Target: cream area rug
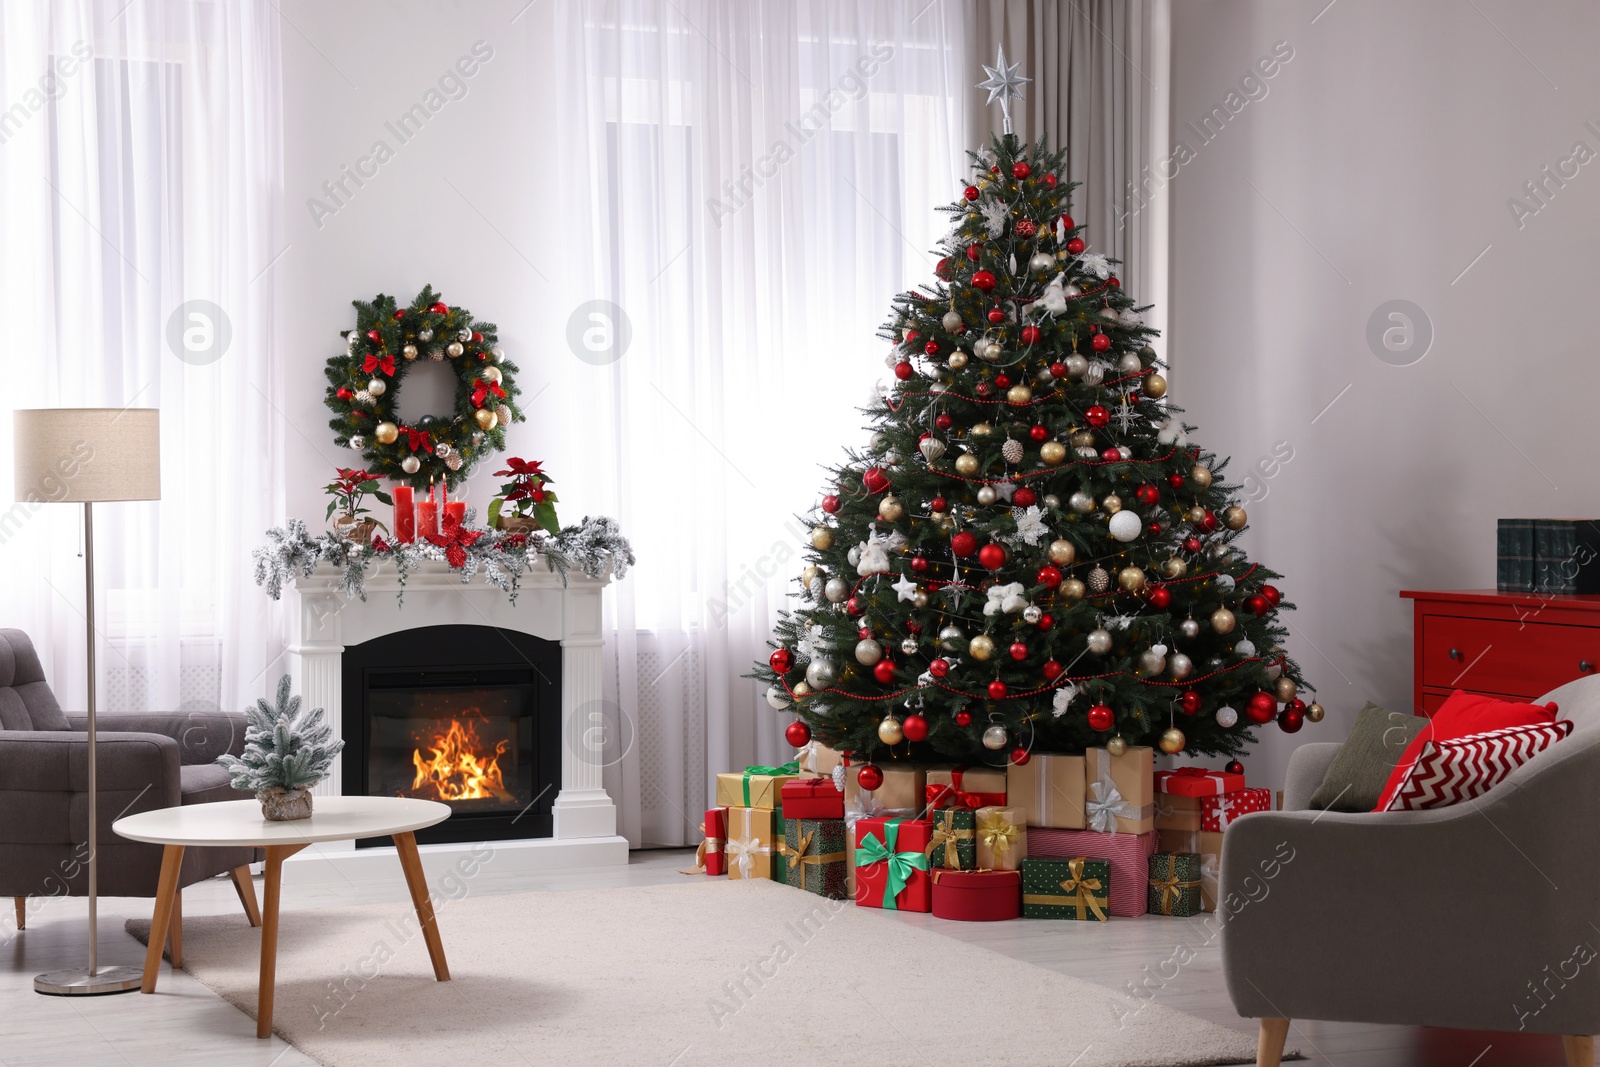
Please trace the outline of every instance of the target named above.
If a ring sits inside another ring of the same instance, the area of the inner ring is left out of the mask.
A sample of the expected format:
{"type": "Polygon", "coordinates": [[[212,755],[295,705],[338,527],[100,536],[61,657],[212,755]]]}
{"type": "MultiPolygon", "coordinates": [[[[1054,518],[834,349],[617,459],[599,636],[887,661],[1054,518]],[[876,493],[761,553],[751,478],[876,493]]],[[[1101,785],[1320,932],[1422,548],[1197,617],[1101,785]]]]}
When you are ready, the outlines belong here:
{"type": "MultiPolygon", "coordinates": [[[[328,1067],[425,1067],[488,1063],[674,1067],[816,1067],[827,1064],[867,1064],[876,1067],[1176,1067],[1254,1062],[1253,1037],[919,928],[880,911],[832,901],[770,882],[700,879],[680,885],[466,897],[443,905],[437,916],[454,981],[436,983],[410,906],[394,904],[345,909],[284,911],[280,930],[274,1027],[283,1038],[328,1067]]],[[[185,969],[248,1015],[256,1009],[259,933],[232,915],[185,918],[185,969]]],[[[129,921],[129,932],[147,941],[149,922],[129,921]]]]}

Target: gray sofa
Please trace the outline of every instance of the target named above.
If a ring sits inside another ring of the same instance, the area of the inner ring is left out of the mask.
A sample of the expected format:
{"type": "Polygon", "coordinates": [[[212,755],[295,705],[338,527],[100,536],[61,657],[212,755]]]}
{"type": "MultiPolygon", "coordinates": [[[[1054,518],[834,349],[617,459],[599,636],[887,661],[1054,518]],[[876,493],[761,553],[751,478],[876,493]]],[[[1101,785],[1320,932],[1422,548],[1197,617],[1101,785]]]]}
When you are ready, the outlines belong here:
{"type": "MultiPolygon", "coordinates": [[[[18,928],[25,926],[26,898],[87,894],[87,745],[85,717],[64,713],[46,682],[40,661],[28,637],[20,630],[0,628],[0,896],[15,897],[18,928]]],[[[161,846],[127,841],[112,833],[112,823],[121,816],[151,809],[245,798],[231,788],[226,773],[213,762],[219,754],[242,751],[245,720],[239,713],[98,715],[99,895],[155,897],[163,850],[161,846]]],[[[185,852],[179,887],[230,872],[252,924],[257,910],[248,869],[257,852],[250,848],[192,848],[185,852]]]]}
{"type": "Polygon", "coordinates": [[[1224,838],[1218,910],[1223,913],[1222,955],[1229,994],[1240,1015],[1262,1020],[1258,1064],[1276,1067],[1291,1018],[1562,1034],[1569,1064],[1593,1067],[1592,1035],[1600,1031],[1600,753],[1600,678],[1583,678],[1546,694],[1575,725],[1573,735],[1532,759],[1490,792],[1468,803],[1438,809],[1377,814],[1306,810],[1339,745],[1307,743],[1291,755],[1282,811],[1244,815],[1224,838]]]}

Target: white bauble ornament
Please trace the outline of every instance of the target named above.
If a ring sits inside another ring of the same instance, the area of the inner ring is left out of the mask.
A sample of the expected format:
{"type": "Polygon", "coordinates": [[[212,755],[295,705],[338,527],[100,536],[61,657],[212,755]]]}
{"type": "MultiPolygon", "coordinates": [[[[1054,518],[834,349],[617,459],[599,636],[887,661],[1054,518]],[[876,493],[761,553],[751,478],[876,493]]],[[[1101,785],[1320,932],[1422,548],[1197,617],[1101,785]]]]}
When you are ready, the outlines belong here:
{"type": "Polygon", "coordinates": [[[1131,307],[1122,310],[1118,315],[1119,325],[1126,329],[1135,329],[1143,325],[1142,315],[1131,307]]]}
{"type": "Polygon", "coordinates": [[[985,506],[991,505],[995,502],[997,495],[993,487],[984,484],[976,493],[976,499],[979,504],[985,506]]]}
{"type": "Polygon", "coordinates": [[[1098,316],[1101,321],[1113,324],[1118,323],[1118,313],[1116,309],[1109,307],[1104,307],[1098,312],[1098,316]]]}
{"type": "Polygon", "coordinates": [[[1023,621],[1031,625],[1035,625],[1042,619],[1043,615],[1042,609],[1035,605],[1028,605],[1022,612],[1023,621]]]}
{"type": "Polygon", "coordinates": [[[952,309],[944,313],[941,320],[944,329],[951,332],[959,332],[964,326],[964,322],[960,313],[952,309]]]}
{"type": "Polygon", "coordinates": [[[434,336],[434,330],[426,328],[418,332],[418,340],[425,343],[431,341],[434,336]]]}
{"type": "Polygon", "coordinates": [[[1225,574],[1219,574],[1214,579],[1215,587],[1218,593],[1225,595],[1231,593],[1235,589],[1236,583],[1232,576],[1225,574]]]}
{"type": "Polygon", "coordinates": [[[1061,506],[1061,500],[1056,494],[1050,493],[1043,496],[1042,500],[1046,508],[1059,509],[1061,506]]]}
{"type": "Polygon", "coordinates": [[[1086,644],[1088,651],[1097,655],[1103,655],[1110,651],[1112,646],[1112,635],[1105,628],[1097,628],[1086,635],[1086,644]]]}
{"type": "Polygon", "coordinates": [[[864,666],[872,666],[878,663],[883,657],[883,647],[876,639],[866,638],[858,641],[854,650],[856,660],[864,666]]]}
{"type": "Polygon", "coordinates": [[[387,384],[381,379],[375,378],[370,380],[367,384],[366,392],[373,397],[383,396],[387,389],[387,384]]]}
{"type": "Polygon", "coordinates": [[[1253,657],[1256,653],[1256,648],[1248,638],[1241,638],[1234,647],[1235,654],[1246,659],[1253,657]]]}
{"type": "Polygon", "coordinates": [[[1038,252],[1030,257],[1028,266],[1030,271],[1037,274],[1045,274],[1055,267],[1054,257],[1048,253],[1038,252]]]}
{"type": "Polygon", "coordinates": [[[847,561],[849,565],[853,567],[860,563],[862,547],[859,545],[850,549],[847,553],[847,561]]]}
{"type": "Polygon", "coordinates": [[[929,436],[919,442],[919,450],[926,460],[931,463],[936,460],[946,452],[946,446],[943,441],[935,437],[929,436]]]}
{"type": "Polygon", "coordinates": [[[1080,514],[1088,514],[1095,509],[1096,503],[1092,495],[1082,490],[1078,490],[1071,494],[1068,500],[1068,506],[1071,510],[1080,514]]]}
{"type": "Polygon", "coordinates": [[[1200,632],[1200,627],[1198,622],[1191,618],[1187,618],[1179,624],[1179,631],[1182,636],[1192,639],[1198,636],[1200,632]]]}
{"type": "Polygon", "coordinates": [[[1087,358],[1074,352],[1063,360],[1068,371],[1068,376],[1075,379],[1082,378],[1088,369],[1089,365],[1087,358]]]}
{"type": "Polygon", "coordinates": [[[366,444],[365,439],[362,435],[352,435],[349,440],[350,447],[354,450],[360,451],[364,449],[366,444]]]}
{"type": "Polygon", "coordinates": [[[777,710],[784,710],[793,703],[787,692],[778,687],[769,687],[766,693],[766,700],[771,707],[777,710]]]}
{"type": "Polygon", "coordinates": [[[814,658],[808,665],[806,669],[806,681],[815,690],[822,690],[832,686],[837,679],[837,670],[832,662],[824,658],[814,658]]]}
{"type": "Polygon", "coordinates": [[[1175,679],[1180,680],[1191,674],[1193,669],[1193,662],[1188,656],[1180,652],[1175,652],[1168,659],[1167,664],[1175,679]]]}
{"type": "Polygon", "coordinates": [[[834,577],[827,580],[824,587],[824,595],[829,602],[839,603],[845,600],[849,595],[850,587],[842,578],[834,577]]]}
{"type": "Polygon", "coordinates": [[[998,724],[987,727],[982,736],[982,742],[986,748],[996,751],[1003,749],[1007,746],[1009,738],[1006,728],[998,724]]]}
{"type": "Polygon", "coordinates": [[[472,331],[469,328],[463,327],[458,330],[457,335],[459,341],[466,342],[470,340],[472,335],[472,331]]]}
{"type": "Polygon", "coordinates": [[[464,346],[459,342],[452,341],[446,346],[445,350],[448,355],[453,358],[460,357],[464,352],[464,346]]]}
{"type": "Polygon", "coordinates": [[[1118,359],[1117,368],[1119,375],[1125,376],[1139,373],[1142,367],[1139,357],[1133,353],[1125,353],[1118,359]]]}
{"type": "Polygon", "coordinates": [[[1143,527],[1142,521],[1138,515],[1131,510],[1124,510],[1118,511],[1109,518],[1108,529],[1111,535],[1117,540],[1124,543],[1133,541],[1139,536],[1143,527]]]}
{"type": "Polygon", "coordinates": [[[918,643],[916,638],[908,636],[902,640],[900,648],[903,654],[908,656],[913,655],[918,651],[918,643]]]}
{"type": "Polygon", "coordinates": [[[1105,365],[1097,361],[1089,364],[1082,376],[1083,383],[1093,386],[1100,385],[1104,378],[1105,370],[1105,365]]]}
{"type": "Polygon", "coordinates": [[[491,351],[491,357],[495,363],[503,363],[505,359],[505,352],[503,348],[499,346],[495,346],[491,351]]]}
{"type": "Polygon", "coordinates": [[[939,630],[938,639],[941,648],[945,651],[953,653],[960,653],[966,648],[967,642],[964,632],[960,627],[953,625],[948,625],[939,630]]]}
{"type": "Polygon", "coordinates": [[[1215,719],[1218,725],[1223,728],[1231,728],[1238,723],[1238,714],[1236,710],[1228,706],[1224,706],[1218,708],[1215,714],[1215,719]]]}
{"type": "Polygon", "coordinates": [[[454,453],[454,449],[446,442],[440,442],[435,447],[434,453],[438,458],[443,459],[447,458],[454,453]]]}
{"type": "Polygon", "coordinates": [[[482,367],[478,372],[478,377],[485,381],[497,384],[503,380],[503,374],[498,367],[490,366],[482,367]]]}
{"type": "Polygon", "coordinates": [[[1153,647],[1142,652],[1138,659],[1138,669],[1141,674],[1152,677],[1163,672],[1166,667],[1166,658],[1153,647]]]}
{"type": "Polygon", "coordinates": [[[407,474],[416,474],[420,468],[420,461],[415,455],[407,455],[401,462],[400,466],[403,472],[407,474]]]}

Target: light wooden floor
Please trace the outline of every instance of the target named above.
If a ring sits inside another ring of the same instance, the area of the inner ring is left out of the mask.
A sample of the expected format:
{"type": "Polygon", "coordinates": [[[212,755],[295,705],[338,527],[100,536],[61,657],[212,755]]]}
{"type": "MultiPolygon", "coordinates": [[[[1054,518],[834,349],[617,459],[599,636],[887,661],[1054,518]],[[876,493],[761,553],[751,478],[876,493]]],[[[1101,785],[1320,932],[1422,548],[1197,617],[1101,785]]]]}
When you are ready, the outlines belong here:
{"type": "MultiPolygon", "coordinates": [[[[249,1019],[181,971],[162,977],[159,994],[82,998],[48,998],[32,993],[32,977],[39,972],[84,963],[85,904],[80,900],[51,900],[31,914],[26,932],[14,932],[9,901],[0,913],[0,1067],[73,1064],[294,1067],[314,1062],[277,1038],[257,1041],[249,1019]]],[[[1027,921],[986,924],[943,922],[926,915],[901,914],[899,918],[1034,964],[1121,990],[1134,983],[1156,1002],[1253,1034],[1255,1025],[1234,1015],[1222,986],[1219,950],[1201,920],[1147,918],[1105,924],[1027,921]],[[1194,952],[1194,959],[1175,970],[1167,963],[1181,944],[1194,952]]],[[[1559,1039],[1510,1034],[1437,1031],[1411,1028],[1296,1022],[1288,1041],[1306,1052],[1309,1063],[1349,1067],[1556,1067],[1563,1063],[1559,1039]]],[[[690,852],[635,852],[628,867],[608,872],[555,873],[542,876],[496,876],[488,865],[471,882],[470,893],[568,890],[681,881],[690,852]]],[[[300,909],[407,901],[406,889],[397,865],[393,882],[286,887],[282,904],[285,924],[300,909]]],[[[151,902],[116,897],[101,903],[101,962],[141,966],[143,948],[121,929],[125,917],[148,917],[151,902]]],[[[224,878],[184,890],[184,915],[241,914],[233,887],[224,878]]],[[[848,1048],[839,1051],[830,1063],[852,1063],[848,1048]]]]}

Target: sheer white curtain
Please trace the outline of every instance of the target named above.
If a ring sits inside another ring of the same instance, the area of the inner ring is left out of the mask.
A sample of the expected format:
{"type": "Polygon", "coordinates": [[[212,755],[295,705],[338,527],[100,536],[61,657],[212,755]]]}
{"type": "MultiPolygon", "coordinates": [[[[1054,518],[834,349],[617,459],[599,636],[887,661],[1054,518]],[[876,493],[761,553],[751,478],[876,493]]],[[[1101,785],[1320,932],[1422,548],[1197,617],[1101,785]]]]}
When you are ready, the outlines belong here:
{"type": "MultiPolygon", "coordinates": [[[[266,0],[202,3],[185,0],[66,2],[5,0],[0,9],[0,303],[6,336],[0,351],[1,452],[9,452],[11,409],[58,406],[158,407],[162,424],[162,500],[96,509],[100,705],[110,711],[237,707],[265,687],[282,643],[276,614],[251,583],[249,551],[260,531],[281,519],[280,372],[271,332],[280,176],[278,18],[266,0]]],[[[64,705],[84,707],[80,508],[57,504],[15,504],[10,462],[0,463],[0,625],[28,630],[64,705]]]]}
{"type": "Polygon", "coordinates": [[[554,48],[563,94],[549,165],[560,170],[559,241],[571,264],[561,281],[575,316],[569,332],[583,358],[556,362],[551,385],[576,398],[570,430],[581,437],[585,463],[634,542],[641,563],[610,595],[614,698],[631,745],[607,775],[628,837],[637,844],[692,841],[716,770],[789,758],[777,715],[744,674],[764,651],[772,622],[801,568],[799,528],[792,517],[817,502],[823,463],[864,442],[862,408],[886,370],[887,343],[875,337],[895,293],[932,277],[932,249],[947,227],[935,207],[955,197],[968,143],[960,102],[974,74],[963,61],[958,5],[941,2],[652,0],[582,3],[560,4],[554,48]]]}

